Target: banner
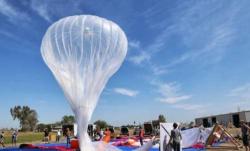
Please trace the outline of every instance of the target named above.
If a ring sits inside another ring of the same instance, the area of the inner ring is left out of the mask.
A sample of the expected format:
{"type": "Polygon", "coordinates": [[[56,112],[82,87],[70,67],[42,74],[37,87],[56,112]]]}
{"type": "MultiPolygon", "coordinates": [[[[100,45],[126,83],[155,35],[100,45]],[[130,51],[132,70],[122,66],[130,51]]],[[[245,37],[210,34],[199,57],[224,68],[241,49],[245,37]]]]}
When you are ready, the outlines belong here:
{"type": "MultiPolygon", "coordinates": [[[[205,144],[206,141],[212,130],[212,128],[207,128],[197,127],[195,128],[189,129],[181,131],[182,138],[181,143],[181,148],[189,148],[197,144],[205,144]]],[[[168,146],[169,139],[170,141],[171,130],[173,130],[173,123],[160,123],[160,151],[172,151],[169,145],[168,146]]],[[[179,125],[178,122],[177,124],[179,125]]]]}

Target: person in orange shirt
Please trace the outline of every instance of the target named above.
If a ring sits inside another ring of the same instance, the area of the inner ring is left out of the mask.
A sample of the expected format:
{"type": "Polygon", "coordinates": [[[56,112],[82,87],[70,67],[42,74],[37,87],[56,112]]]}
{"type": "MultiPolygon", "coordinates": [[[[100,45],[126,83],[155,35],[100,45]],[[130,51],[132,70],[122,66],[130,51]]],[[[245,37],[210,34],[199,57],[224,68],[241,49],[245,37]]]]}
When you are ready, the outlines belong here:
{"type": "Polygon", "coordinates": [[[106,136],[103,137],[103,141],[107,143],[110,142],[111,136],[111,131],[107,128],[106,127],[104,134],[106,136]]]}
{"type": "Polygon", "coordinates": [[[140,129],[139,133],[139,137],[141,146],[143,145],[144,131],[141,126],[140,128],[139,131],[140,129]]]}

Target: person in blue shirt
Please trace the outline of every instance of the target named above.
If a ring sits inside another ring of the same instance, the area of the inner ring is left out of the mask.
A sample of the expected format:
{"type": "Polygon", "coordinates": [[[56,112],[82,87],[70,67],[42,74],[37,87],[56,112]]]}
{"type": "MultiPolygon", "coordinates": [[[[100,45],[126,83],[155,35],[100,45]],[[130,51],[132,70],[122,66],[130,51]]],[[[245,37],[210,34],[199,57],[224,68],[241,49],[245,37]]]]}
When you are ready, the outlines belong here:
{"type": "Polygon", "coordinates": [[[15,129],[12,134],[12,146],[16,146],[17,140],[17,131],[15,129]]]}

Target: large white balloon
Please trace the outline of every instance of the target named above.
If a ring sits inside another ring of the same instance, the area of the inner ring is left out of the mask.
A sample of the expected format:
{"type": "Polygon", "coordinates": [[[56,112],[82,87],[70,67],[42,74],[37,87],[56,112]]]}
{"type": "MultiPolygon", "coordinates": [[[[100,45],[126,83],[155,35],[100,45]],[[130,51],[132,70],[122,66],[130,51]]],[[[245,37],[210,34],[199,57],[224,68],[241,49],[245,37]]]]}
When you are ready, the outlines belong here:
{"type": "Polygon", "coordinates": [[[110,77],[118,70],[125,58],[127,51],[127,40],[126,36],[120,27],[113,22],[96,16],[86,15],[81,15],[79,16],[72,16],[61,19],[50,26],[42,40],[41,51],[43,59],[50,69],[63,90],[65,95],[67,98],[75,115],[78,126],[78,133],[80,140],[80,147],[82,151],[91,151],[95,150],[87,134],[87,126],[98,101],[99,97],[110,77]]]}

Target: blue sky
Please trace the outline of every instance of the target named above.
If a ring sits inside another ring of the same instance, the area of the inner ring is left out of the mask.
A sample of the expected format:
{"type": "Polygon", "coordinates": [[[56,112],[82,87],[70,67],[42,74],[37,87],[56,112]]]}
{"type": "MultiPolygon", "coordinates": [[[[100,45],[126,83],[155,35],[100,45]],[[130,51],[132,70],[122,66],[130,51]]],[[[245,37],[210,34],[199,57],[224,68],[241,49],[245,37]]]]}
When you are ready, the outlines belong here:
{"type": "Polygon", "coordinates": [[[214,1],[172,1],[160,0],[156,1],[112,0],[108,1],[104,0],[25,0],[0,0],[0,100],[0,128],[7,127],[18,127],[18,122],[11,119],[9,109],[16,105],[27,105],[37,110],[40,122],[47,123],[61,120],[62,115],[73,114],[59,86],[51,73],[41,58],[40,50],[41,40],[47,29],[52,23],[66,16],[84,14],[88,14],[100,16],[116,22],[126,33],[129,43],[128,53],[125,61],[120,69],[109,81],[93,114],[92,121],[102,119],[113,125],[131,124],[135,120],[137,123],[154,119],[160,114],[166,115],[168,121],[188,122],[199,116],[237,111],[237,107],[243,110],[250,110],[250,33],[250,14],[249,7],[250,1],[245,0],[239,1],[228,0],[214,1]]]}

